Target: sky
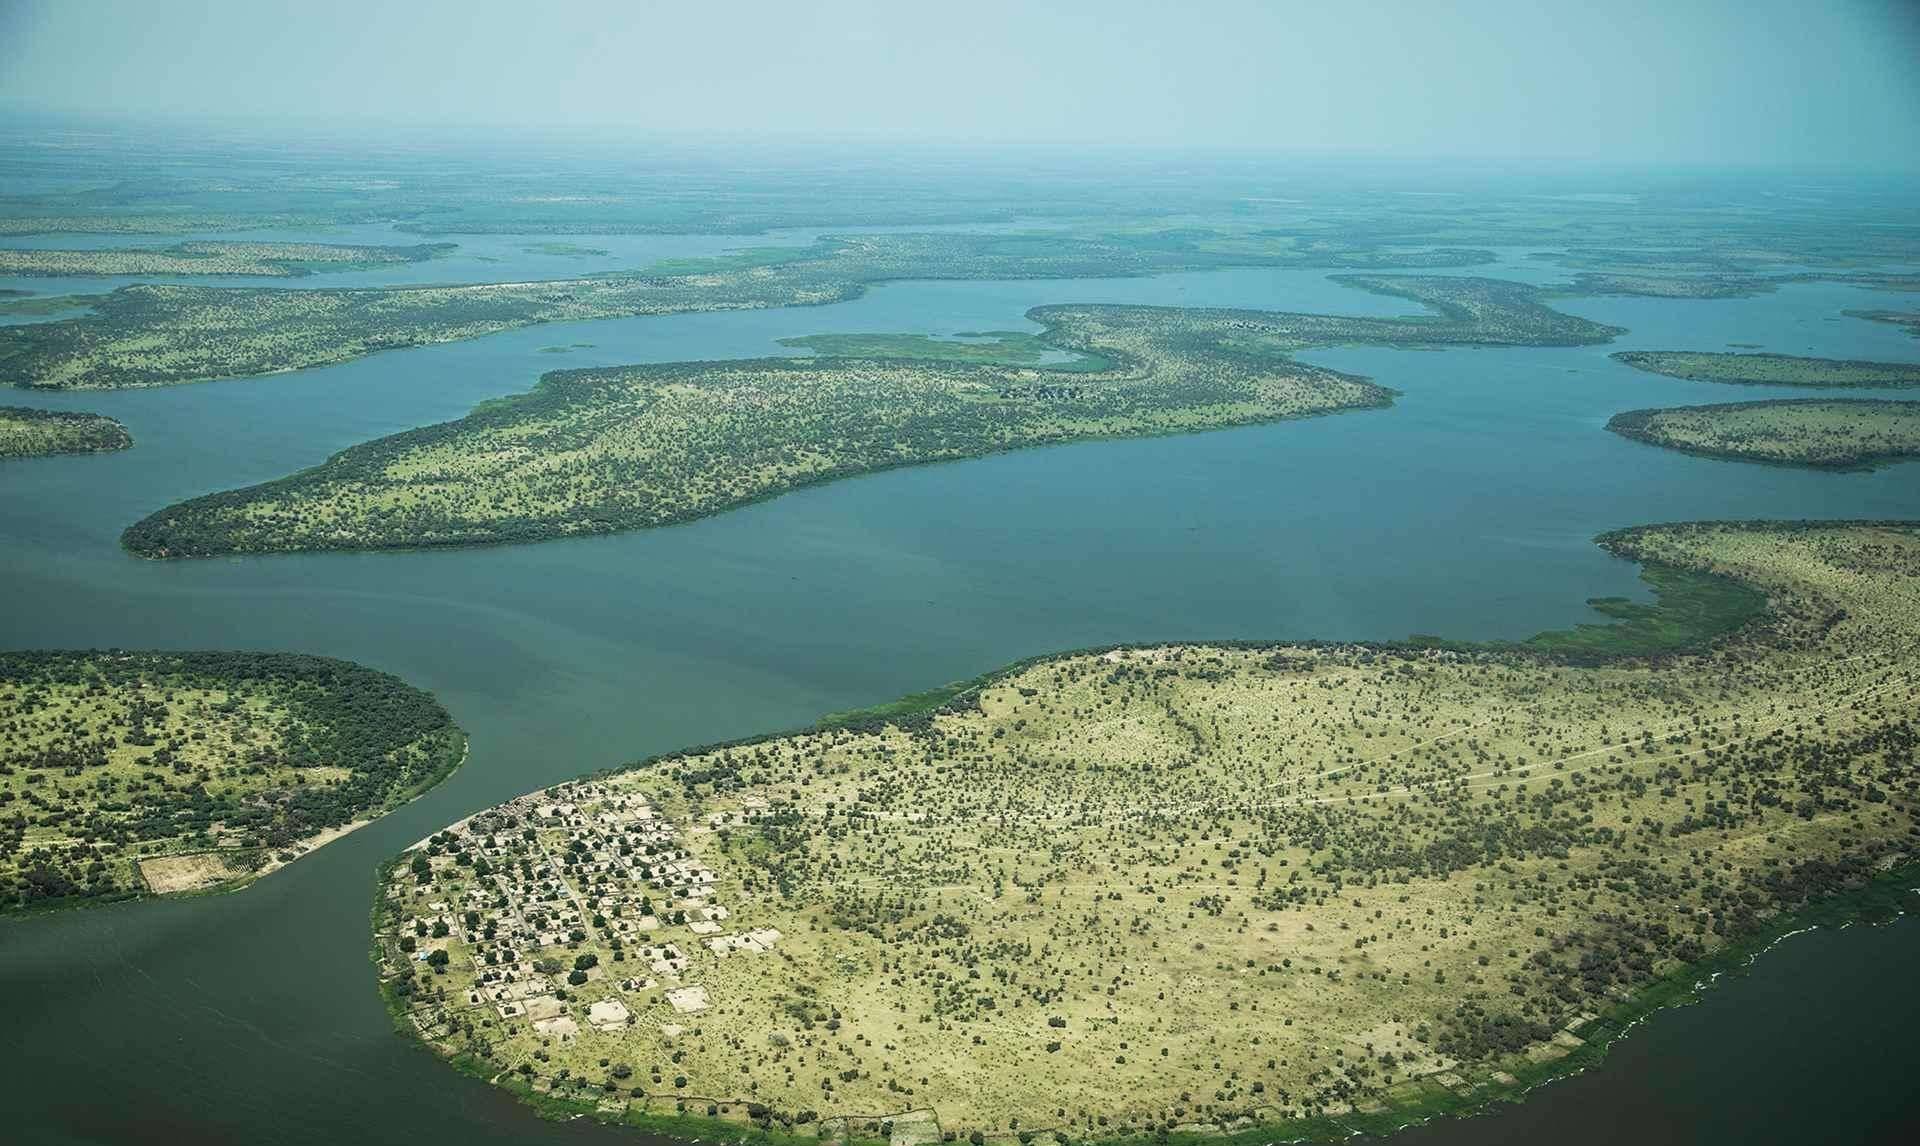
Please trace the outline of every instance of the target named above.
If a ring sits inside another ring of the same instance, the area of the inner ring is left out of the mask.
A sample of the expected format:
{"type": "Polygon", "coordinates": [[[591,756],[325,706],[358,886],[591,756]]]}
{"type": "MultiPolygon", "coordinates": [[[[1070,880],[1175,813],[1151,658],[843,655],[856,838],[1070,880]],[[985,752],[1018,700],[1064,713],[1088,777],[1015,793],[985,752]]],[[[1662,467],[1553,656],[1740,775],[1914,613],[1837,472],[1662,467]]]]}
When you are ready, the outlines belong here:
{"type": "Polygon", "coordinates": [[[290,4],[276,0],[0,0],[0,111],[151,117],[220,116],[273,124],[611,129],[634,134],[1112,145],[1465,158],[1484,157],[1920,170],[1920,0],[1187,0],[917,3],[912,0],[540,0],[331,0],[290,4]]]}

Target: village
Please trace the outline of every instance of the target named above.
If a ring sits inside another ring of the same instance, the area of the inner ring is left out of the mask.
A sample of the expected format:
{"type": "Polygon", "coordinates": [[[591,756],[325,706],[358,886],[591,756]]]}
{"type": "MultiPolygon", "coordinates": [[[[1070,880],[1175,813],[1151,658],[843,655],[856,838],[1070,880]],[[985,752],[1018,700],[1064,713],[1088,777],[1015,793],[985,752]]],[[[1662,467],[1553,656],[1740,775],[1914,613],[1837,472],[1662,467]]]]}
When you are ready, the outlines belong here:
{"type": "MultiPolygon", "coordinates": [[[[662,1002],[676,1015],[696,1015],[710,1005],[706,987],[684,980],[697,953],[716,959],[767,953],[782,936],[774,928],[730,929],[728,909],[713,898],[716,876],[685,849],[673,826],[638,795],[587,782],[570,788],[562,803],[537,794],[491,810],[423,841],[387,897],[404,903],[396,944],[409,961],[453,982],[453,990],[435,983],[434,1002],[456,995],[452,1010],[492,1011],[504,1025],[526,1027],[537,1036],[571,1043],[586,1025],[605,1033],[622,1032],[662,1002]]],[[[680,1031],[673,1023],[661,1023],[660,1034],[669,1039],[680,1031]]],[[[765,801],[757,801],[742,817],[765,814],[765,801]]]]}

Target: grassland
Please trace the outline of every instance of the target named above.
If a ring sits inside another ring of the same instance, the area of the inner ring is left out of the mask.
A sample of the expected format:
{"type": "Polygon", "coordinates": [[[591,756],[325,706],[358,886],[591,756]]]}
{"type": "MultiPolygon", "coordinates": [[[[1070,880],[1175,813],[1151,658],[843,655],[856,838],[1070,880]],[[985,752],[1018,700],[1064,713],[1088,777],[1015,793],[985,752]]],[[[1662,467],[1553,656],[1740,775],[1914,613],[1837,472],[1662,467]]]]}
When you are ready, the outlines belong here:
{"type": "Polygon", "coordinates": [[[1614,432],[1647,443],[1718,458],[1824,468],[1861,469],[1920,456],[1920,403],[1864,399],[1790,399],[1626,411],[1611,418],[1606,427],[1614,432]]]}
{"type": "Polygon", "coordinates": [[[1721,353],[1682,351],[1626,351],[1612,354],[1610,358],[1636,369],[1686,380],[1752,385],[1852,388],[1899,388],[1920,386],[1920,364],[1802,357],[1768,353],[1721,353]]]}
{"type": "Polygon", "coordinates": [[[865,721],[689,752],[530,795],[436,832],[392,867],[374,916],[382,985],[401,1024],[466,1070],[551,1106],[706,1136],[753,1124],[800,1138],[851,1131],[898,1142],[1136,1140],[1171,1134],[1246,1134],[1250,1142],[1488,1100],[1592,1057],[1650,1002],[1683,998],[1702,969],[1787,925],[1795,912],[1913,859],[1915,702],[1920,633],[1920,534],[1909,524],[1663,525],[1607,536],[1605,545],[1654,569],[1739,582],[1768,601],[1763,618],[1703,649],[1578,663],[1517,648],[1284,644],[1126,648],[1045,658],[865,721]]]}
{"type": "Polygon", "coordinates": [[[1421,300],[1440,312],[1432,318],[1374,319],[1243,311],[1101,306],[1044,306],[1029,315],[1048,328],[1037,342],[1107,363],[1105,369],[1069,371],[915,359],[778,359],[678,364],[550,373],[527,395],[483,404],[465,418],[365,443],[291,477],[172,505],[127,528],[122,542],[145,557],[188,557],[241,552],[418,547],[525,541],[656,526],[703,516],[797,487],[874,470],[1077,440],[1194,431],[1389,404],[1390,392],[1368,381],[1295,362],[1289,351],[1336,342],[1538,344],[1605,340],[1613,330],[1547,309],[1519,284],[1467,278],[1353,276],[1354,284],[1421,300]]]}
{"type": "Polygon", "coordinates": [[[1357,248],[1274,244],[1269,253],[1210,251],[1204,245],[1210,232],[1167,231],[1102,235],[875,235],[822,240],[814,245],[677,263],[672,273],[614,274],[567,280],[379,290],[236,288],[141,284],[105,294],[84,317],[0,329],[0,379],[17,386],[60,389],[140,387],[282,372],[349,360],[378,350],[459,340],[544,322],[831,303],[858,296],[869,283],[912,278],[972,279],[1108,276],[1244,265],[1356,267],[1466,265],[1486,259],[1484,251],[1450,250],[1397,253],[1357,248]]]}
{"type": "Polygon", "coordinates": [[[22,407],[0,406],[0,459],[75,453],[91,453],[123,449],[132,445],[132,436],[120,422],[106,416],[88,413],[53,411],[22,407]]]}
{"type": "Polygon", "coordinates": [[[286,654],[219,653],[19,652],[0,654],[0,913],[244,884],[443,780],[464,756],[464,738],[437,701],[391,676],[342,661],[286,654]]]}
{"type": "Polygon", "coordinates": [[[194,241],[163,248],[80,249],[70,250],[0,248],[0,274],[24,276],[171,276],[181,275],[295,277],[307,275],[317,270],[345,271],[424,261],[450,253],[455,244],[440,243],[392,246],[262,242],[194,241]]]}

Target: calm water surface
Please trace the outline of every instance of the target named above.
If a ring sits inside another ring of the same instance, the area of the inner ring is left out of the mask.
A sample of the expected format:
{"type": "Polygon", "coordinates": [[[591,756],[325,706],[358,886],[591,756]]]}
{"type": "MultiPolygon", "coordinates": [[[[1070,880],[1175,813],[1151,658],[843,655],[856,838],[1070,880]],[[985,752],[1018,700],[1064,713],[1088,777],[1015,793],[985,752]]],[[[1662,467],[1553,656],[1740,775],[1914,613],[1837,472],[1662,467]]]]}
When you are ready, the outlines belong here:
{"type": "MultiPolygon", "coordinates": [[[[1395,408],[1177,438],[1087,444],[900,471],[808,490],[697,523],[624,536],[470,551],[142,563],[117,549],[118,530],[166,502],[285,473],[366,438],[461,415],[477,400],[519,391],[553,367],[783,353],[775,339],[814,332],[1024,329],[1027,307],[1061,301],[1125,301],[1399,314],[1414,309],[1301,271],[1241,271],[1116,280],[893,284],[832,307],[553,325],[278,377],[144,392],[25,396],[32,404],[103,411],[127,422],[138,444],[120,455],[34,460],[0,468],[0,647],[146,646],[292,649],[358,659],[436,691],[473,738],[470,763],[437,791],[235,896],[131,904],[0,925],[0,1082],[10,1142],[463,1143],[634,1141],[594,1126],[549,1124],[391,1033],[365,953],[375,864],[453,819],[532,788],[659,751],[794,725],[1042,652],[1122,640],[1273,637],[1516,637],[1586,619],[1585,597],[1643,594],[1633,567],[1596,550],[1592,535],[1621,525],[1692,517],[1920,517],[1920,466],[1835,475],[1712,461],[1646,447],[1600,430],[1626,407],[1746,398],[1753,392],[1656,378],[1607,361],[1622,346],[1722,348],[1731,341],[1836,357],[1920,359],[1920,341],[1837,313],[1887,296],[1819,283],[1726,303],[1580,299],[1566,308],[1632,329],[1615,347],[1427,352],[1340,348],[1307,356],[1401,390],[1395,408]]],[[[1796,937],[1700,1006],[1660,1016],[1618,1049],[1605,1067],[1497,1116],[1414,1131],[1407,1142],[1799,1142],[1903,1138],[1920,1114],[1901,1048],[1920,1019],[1920,927],[1907,924],[1796,937]]]]}

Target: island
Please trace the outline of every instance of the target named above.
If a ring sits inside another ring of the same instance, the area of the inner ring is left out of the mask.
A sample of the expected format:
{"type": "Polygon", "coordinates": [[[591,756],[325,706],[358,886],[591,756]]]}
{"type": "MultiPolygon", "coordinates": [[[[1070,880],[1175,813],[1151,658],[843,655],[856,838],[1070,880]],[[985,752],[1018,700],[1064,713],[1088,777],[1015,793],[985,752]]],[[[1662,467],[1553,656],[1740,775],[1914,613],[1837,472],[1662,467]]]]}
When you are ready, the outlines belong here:
{"type": "Polygon", "coordinates": [[[79,453],[94,453],[125,449],[133,444],[132,436],[119,421],[103,415],[0,405],[0,459],[79,453]]]}
{"type": "Polygon", "coordinates": [[[415,262],[441,257],[456,248],[454,243],[437,243],[391,246],[280,242],[196,241],[155,248],[45,249],[0,247],[0,275],[35,276],[241,276],[300,277],[319,271],[348,271],[415,262]]]}
{"type": "MultiPolygon", "coordinates": [[[[550,372],[527,394],[482,404],[463,419],[405,432],[344,450],[317,467],[260,485],[210,494],[158,510],[123,532],[127,549],[154,558],[326,549],[414,548],[527,541],[658,526],[704,516],[806,485],[886,468],[1079,440],[1189,432],[1390,404],[1392,392],[1369,381],[1293,360],[1289,352],[1310,346],[1352,342],[1395,345],[1563,345],[1606,340],[1615,330],[1545,308],[1523,284],[1462,277],[1349,276],[1342,281],[1427,302],[1437,316],[1376,319],[1250,311],[1121,306],[1049,306],[1028,313],[1047,329],[1031,343],[1082,357],[1066,369],[979,364],[973,344],[957,343],[975,362],[907,358],[776,358],[550,372]]],[[[925,354],[949,342],[923,338],[911,347],[925,354]]]]}
{"type": "Polygon", "coordinates": [[[562,1117],[584,1115],[684,1137],[1017,1144],[1219,1138],[1250,1143],[1385,1130],[1438,1113],[1471,1109],[1589,1064],[1649,1010],[1680,1001],[1790,928],[1896,901],[1915,876],[1914,684],[1920,620],[1920,527],[1867,523],[1686,523],[1623,530],[1600,541],[1687,600],[1669,616],[1667,592],[1633,618],[1509,644],[1164,644],[1038,657],[980,679],[793,733],[690,750],[529,794],[436,831],[390,864],[376,903],[374,960],[397,1026],[463,1069],[562,1117]]]}
{"type": "Polygon", "coordinates": [[[1834,469],[1869,469],[1879,464],[1920,457],[1920,402],[1861,399],[1788,399],[1778,400],[1633,410],[1614,415],[1606,429],[1641,442],[1719,458],[1834,469]]]}
{"type": "Polygon", "coordinates": [[[434,698],[390,675],[344,661],[281,653],[38,651],[0,653],[0,913],[36,911],[154,895],[240,887],[388,811],[446,778],[464,758],[465,738],[434,698]]]}
{"type": "Polygon", "coordinates": [[[1920,363],[1882,362],[1805,357],[1768,353],[1724,353],[1685,351],[1622,351],[1609,355],[1615,361],[1648,372],[1687,380],[1737,384],[1845,388],[1900,388],[1920,386],[1920,363]]]}

